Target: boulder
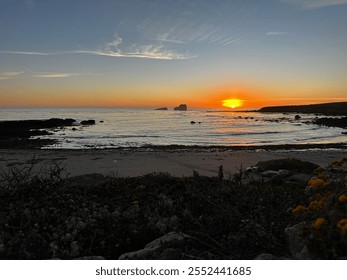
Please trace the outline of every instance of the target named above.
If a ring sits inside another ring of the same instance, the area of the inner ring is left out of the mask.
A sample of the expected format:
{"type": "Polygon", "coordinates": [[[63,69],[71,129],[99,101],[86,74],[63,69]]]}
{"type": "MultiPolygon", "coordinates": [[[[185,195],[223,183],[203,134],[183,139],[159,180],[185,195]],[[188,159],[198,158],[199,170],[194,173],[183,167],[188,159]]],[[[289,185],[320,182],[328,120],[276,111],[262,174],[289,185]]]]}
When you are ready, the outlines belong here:
{"type": "Polygon", "coordinates": [[[185,104],[181,104],[177,107],[174,107],[174,110],[179,111],[187,111],[187,105],[185,104]]]}
{"type": "Polygon", "coordinates": [[[156,259],[174,259],[172,258],[180,259],[180,251],[178,247],[184,242],[191,239],[189,235],[182,233],[174,232],[170,232],[161,237],[156,239],[149,243],[142,249],[137,251],[126,253],[120,256],[118,260],[135,260],[156,259]]]}
{"type": "Polygon", "coordinates": [[[313,259],[313,257],[310,253],[308,248],[304,240],[301,236],[302,232],[304,229],[305,225],[304,223],[300,223],[290,227],[285,228],[285,237],[287,241],[289,250],[291,254],[294,259],[305,260],[313,259]]]}
{"type": "Polygon", "coordinates": [[[253,260],[289,260],[289,258],[283,257],[278,257],[274,255],[266,253],[264,253],[259,255],[253,260]]]}
{"type": "Polygon", "coordinates": [[[283,170],[294,171],[298,172],[311,173],[320,166],[313,163],[307,161],[303,161],[296,159],[292,158],[288,158],[286,159],[280,159],[264,161],[258,162],[256,165],[259,169],[261,171],[271,170],[276,171],[283,170]]]}
{"type": "Polygon", "coordinates": [[[101,256],[86,256],[82,257],[76,258],[73,260],[105,260],[105,258],[101,256]]]}

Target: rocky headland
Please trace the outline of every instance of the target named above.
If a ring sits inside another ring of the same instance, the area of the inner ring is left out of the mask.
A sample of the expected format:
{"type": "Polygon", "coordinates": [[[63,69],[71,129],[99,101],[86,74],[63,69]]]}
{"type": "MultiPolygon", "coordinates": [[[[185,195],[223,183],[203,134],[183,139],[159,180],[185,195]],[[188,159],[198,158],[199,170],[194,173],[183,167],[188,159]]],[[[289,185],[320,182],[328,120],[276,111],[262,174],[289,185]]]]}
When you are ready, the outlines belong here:
{"type": "Polygon", "coordinates": [[[259,112],[270,113],[292,113],[319,114],[336,116],[340,115],[341,116],[347,116],[347,102],[335,102],[333,103],[312,104],[308,105],[301,105],[279,106],[270,106],[264,107],[258,110],[259,112]]]}

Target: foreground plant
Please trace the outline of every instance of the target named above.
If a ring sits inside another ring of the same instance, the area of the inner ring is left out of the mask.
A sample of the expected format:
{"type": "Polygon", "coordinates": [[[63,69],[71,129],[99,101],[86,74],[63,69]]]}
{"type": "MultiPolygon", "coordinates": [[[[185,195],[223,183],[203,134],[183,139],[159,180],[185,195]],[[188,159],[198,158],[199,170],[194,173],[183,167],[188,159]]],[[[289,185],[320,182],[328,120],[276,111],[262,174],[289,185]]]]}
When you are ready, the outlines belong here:
{"type": "Polygon", "coordinates": [[[305,225],[303,229],[302,236],[305,240],[309,250],[313,258],[324,259],[335,259],[347,257],[347,186],[345,165],[347,158],[343,158],[342,160],[334,161],[325,169],[320,168],[316,170],[316,176],[309,181],[306,191],[309,196],[307,205],[299,205],[293,209],[293,213],[301,219],[305,225]]]}

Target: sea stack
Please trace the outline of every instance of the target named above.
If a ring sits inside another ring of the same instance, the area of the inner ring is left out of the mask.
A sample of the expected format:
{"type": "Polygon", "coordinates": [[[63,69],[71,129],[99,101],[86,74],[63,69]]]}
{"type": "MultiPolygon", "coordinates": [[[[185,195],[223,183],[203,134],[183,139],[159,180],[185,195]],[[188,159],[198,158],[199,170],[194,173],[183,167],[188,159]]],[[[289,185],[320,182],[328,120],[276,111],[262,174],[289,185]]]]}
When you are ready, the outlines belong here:
{"type": "Polygon", "coordinates": [[[174,110],[179,111],[187,111],[187,105],[185,104],[181,104],[177,107],[174,107],[174,110]]]}

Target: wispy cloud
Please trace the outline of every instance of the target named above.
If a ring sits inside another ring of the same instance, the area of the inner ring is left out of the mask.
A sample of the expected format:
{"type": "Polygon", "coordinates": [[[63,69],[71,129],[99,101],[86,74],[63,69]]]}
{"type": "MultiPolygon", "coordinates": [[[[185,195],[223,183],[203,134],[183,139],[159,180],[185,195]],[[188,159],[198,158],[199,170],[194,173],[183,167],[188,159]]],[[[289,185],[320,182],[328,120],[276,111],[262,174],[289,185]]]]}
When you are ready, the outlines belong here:
{"type": "Polygon", "coordinates": [[[16,76],[18,76],[24,73],[23,71],[11,71],[7,72],[1,72],[0,75],[0,80],[7,80],[11,79],[16,76]]]}
{"type": "Polygon", "coordinates": [[[77,75],[78,75],[80,74],[70,73],[44,73],[40,74],[36,74],[32,76],[34,77],[39,78],[65,78],[77,75]]]}
{"type": "Polygon", "coordinates": [[[0,51],[0,53],[4,54],[23,55],[28,55],[47,56],[56,55],[79,54],[84,54],[105,56],[112,57],[135,58],[142,58],[164,60],[172,60],[187,59],[192,58],[195,56],[186,53],[182,53],[172,50],[168,49],[162,44],[156,44],[133,44],[129,46],[124,46],[122,38],[116,35],[115,34],[114,40],[106,43],[94,50],[78,50],[59,52],[43,52],[21,51],[0,51]]]}
{"type": "Polygon", "coordinates": [[[55,55],[64,54],[62,53],[56,53],[44,52],[40,52],[24,51],[10,51],[6,50],[8,51],[0,51],[1,54],[5,54],[22,55],[33,55],[44,56],[55,55]]]}
{"type": "Polygon", "coordinates": [[[23,71],[11,71],[9,72],[4,72],[0,73],[0,75],[5,76],[16,76],[20,75],[24,73],[23,71]]]}
{"type": "Polygon", "coordinates": [[[82,53],[89,54],[106,56],[115,57],[142,58],[168,60],[187,59],[193,56],[186,54],[177,52],[166,48],[161,44],[157,45],[153,44],[143,45],[145,44],[135,44],[128,46],[123,46],[123,41],[121,37],[115,35],[113,41],[105,44],[98,49],[94,51],[86,50],[79,51],[75,51],[75,53],[82,53]]]}
{"type": "Polygon", "coordinates": [[[176,44],[184,44],[185,42],[176,38],[172,37],[170,37],[170,33],[162,33],[164,34],[160,34],[156,36],[156,40],[163,42],[171,43],[176,44]]]}
{"type": "Polygon", "coordinates": [[[194,57],[188,54],[182,53],[172,50],[165,48],[163,44],[137,44],[127,45],[123,43],[123,39],[117,35],[114,35],[113,41],[106,43],[95,50],[78,50],[69,53],[81,54],[85,54],[105,56],[113,57],[134,58],[142,58],[164,60],[171,60],[188,59],[194,57]]]}
{"type": "Polygon", "coordinates": [[[290,34],[287,32],[282,32],[274,31],[270,31],[272,32],[267,32],[266,35],[269,36],[280,36],[290,34]]]}
{"type": "Polygon", "coordinates": [[[93,76],[98,75],[100,74],[92,73],[79,73],[59,72],[38,72],[30,70],[25,70],[27,71],[20,71],[4,72],[0,72],[0,80],[6,80],[13,79],[21,77],[42,78],[66,78],[74,76],[88,76],[93,75],[93,76]]]}
{"type": "Polygon", "coordinates": [[[286,2],[297,6],[303,9],[311,9],[325,7],[329,6],[338,5],[347,4],[347,0],[281,0],[282,2],[286,2]]]}

